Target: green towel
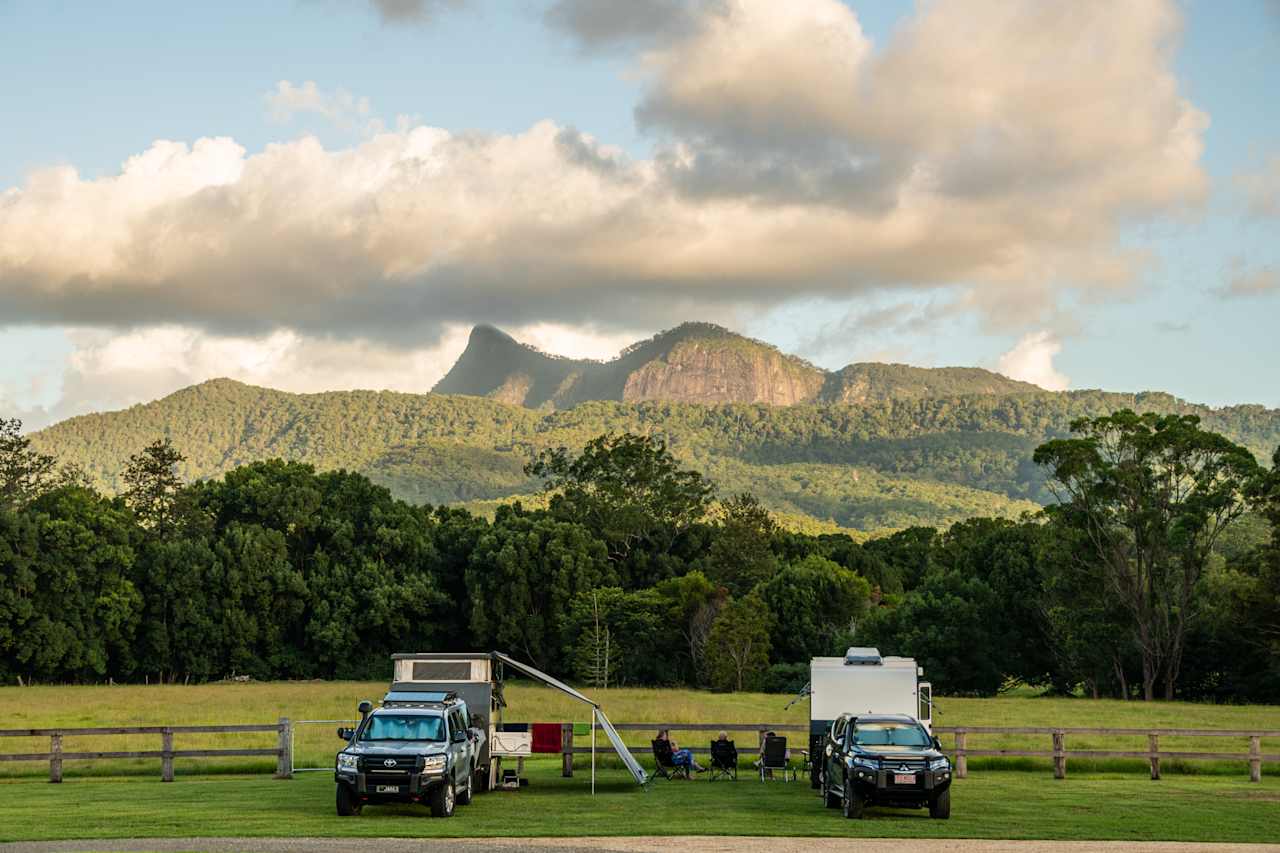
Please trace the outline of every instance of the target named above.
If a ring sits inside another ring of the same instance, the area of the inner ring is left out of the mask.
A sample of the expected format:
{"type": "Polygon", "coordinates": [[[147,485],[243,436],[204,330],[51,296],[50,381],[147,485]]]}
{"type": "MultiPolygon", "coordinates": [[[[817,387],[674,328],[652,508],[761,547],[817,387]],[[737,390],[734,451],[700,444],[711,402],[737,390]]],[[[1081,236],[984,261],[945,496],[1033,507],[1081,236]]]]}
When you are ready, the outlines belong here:
{"type": "Polygon", "coordinates": [[[573,723],[573,732],[576,737],[588,736],[590,733],[590,725],[586,723],[573,723]]]}

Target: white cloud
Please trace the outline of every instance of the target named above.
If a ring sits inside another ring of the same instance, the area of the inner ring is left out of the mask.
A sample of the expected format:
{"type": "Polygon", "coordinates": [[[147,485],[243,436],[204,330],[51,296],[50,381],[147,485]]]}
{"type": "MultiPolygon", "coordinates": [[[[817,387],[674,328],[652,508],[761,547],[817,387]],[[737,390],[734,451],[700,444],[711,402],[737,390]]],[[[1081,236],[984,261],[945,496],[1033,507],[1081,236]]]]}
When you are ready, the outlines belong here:
{"type": "Polygon", "coordinates": [[[1237,185],[1245,194],[1250,212],[1259,217],[1280,217],[1280,154],[1272,157],[1262,169],[1256,172],[1243,174],[1236,178],[1237,185]]]}
{"type": "MultiPolygon", "coordinates": [[[[355,341],[347,355],[386,365],[378,352],[436,351],[457,326],[489,321],[509,328],[551,323],[614,334],[811,298],[844,300],[896,288],[947,294],[959,308],[1008,328],[1047,325],[1058,304],[1082,295],[1094,300],[1130,286],[1144,259],[1122,246],[1119,229],[1134,218],[1167,215],[1198,203],[1207,188],[1200,158],[1207,118],[1180,94],[1171,61],[1181,21],[1174,0],[1056,4],[1029,0],[940,0],[922,5],[884,45],[872,46],[851,9],[836,0],[718,0],[694,3],[676,27],[654,17],[667,0],[649,0],[629,11],[612,0],[592,11],[565,0],[558,23],[586,42],[632,45],[644,87],[637,114],[656,139],[652,158],[633,160],[588,135],[546,120],[514,135],[481,134],[405,125],[335,150],[308,136],[250,153],[229,138],[156,142],[108,177],[87,178],[67,166],[36,171],[23,186],[0,191],[0,313],[7,321],[106,329],[180,327],[203,340],[269,340],[284,330],[301,341],[355,341]]],[[[282,119],[303,111],[356,126],[373,119],[370,104],[355,95],[282,80],[267,102],[282,119]]],[[[420,17],[443,5],[408,1],[377,4],[388,20],[420,17]]],[[[187,377],[203,362],[184,345],[167,356],[187,377]]],[[[284,365],[297,342],[272,357],[284,365]]]]}
{"type": "Polygon", "coordinates": [[[1062,349],[1061,343],[1051,331],[1043,330],[1024,335],[1009,351],[1000,356],[997,367],[998,372],[1012,379],[1029,382],[1051,391],[1065,391],[1070,385],[1070,379],[1054,367],[1053,361],[1062,349]]]}
{"type": "Polygon", "coordinates": [[[343,130],[370,129],[381,129],[381,124],[373,114],[368,97],[358,96],[340,88],[332,92],[322,91],[314,81],[307,80],[299,86],[282,79],[264,98],[270,117],[277,122],[289,122],[298,114],[317,114],[343,130]]]}
{"type": "MultiPolygon", "coordinates": [[[[436,345],[400,348],[365,339],[334,339],[306,336],[285,328],[260,336],[223,336],[180,325],[162,325],[116,333],[95,329],[69,329],[68,336],[74,348],[61,367],[61,397],[49,406],[23,406],[0,386],[0,417],[20,417],[28,429],[36,429],[62,419],[92,411],[117,409],[153,400],[187,386],[220,377],[297,393],[360,389],[426,393],[452,365],[465,347],[470,329],[460,324],[446,327],[436,345]]],[[[510,329],[515,338],[551,353],[576,358],[609,359],[645,332],[597,333],[588,329],[543,323],[510,329]]]]}
{"type": "Polygon", "coordinates": [[[1250,268],[1238,263],[1233,265],[1233,271],[1227,284],[1216,292],[1224,299],[1259,297],[1280,293],[1280,269],[1270,266],[1250,268]]]}

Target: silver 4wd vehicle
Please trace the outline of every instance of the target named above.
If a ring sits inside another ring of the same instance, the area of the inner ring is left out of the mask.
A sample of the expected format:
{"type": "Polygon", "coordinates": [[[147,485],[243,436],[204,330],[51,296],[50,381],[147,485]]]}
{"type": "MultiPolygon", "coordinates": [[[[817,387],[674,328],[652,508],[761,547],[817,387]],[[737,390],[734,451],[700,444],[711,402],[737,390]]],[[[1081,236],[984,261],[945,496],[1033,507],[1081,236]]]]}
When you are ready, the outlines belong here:
{"type": "Polygon", "coordinates": [[[931,818],[945,819],[950,816],[950,791],[952,768],[939,743],[919,721],[907,715],[870,714],[860,715],[845,714],[834,720],[820,757],[821,771],[820,784],[826,807],[841,807],[846,818],[862,818],[866,805],[876,805],[915,808],[928,807],[931,818]]]}
{"type": "Polygon", "coordinates": [[[335,756],[336,809],[339,816],[358,815],[366,803],[427,803],[435,817],[451,817],[456,804],[470,804],[477,779],[477,757],[486,738],[482,730],[471,726],[466,703],[452,693],[391,693],[386,695],[381,706],[374,711],[370,702],[360,703],[361,722],[355,729],[339,728],[338,735],[349,743],[335,756]]]}

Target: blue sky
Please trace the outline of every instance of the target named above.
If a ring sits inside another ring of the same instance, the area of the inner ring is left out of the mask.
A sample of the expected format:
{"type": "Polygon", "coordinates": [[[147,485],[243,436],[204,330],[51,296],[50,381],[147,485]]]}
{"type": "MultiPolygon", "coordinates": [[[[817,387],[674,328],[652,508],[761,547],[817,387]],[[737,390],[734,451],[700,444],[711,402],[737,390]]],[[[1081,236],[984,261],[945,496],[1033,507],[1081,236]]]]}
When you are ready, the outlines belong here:
{"type": "MultiPolygon", "coordinates": [[[[1030,110],[1009,93],[989,128],[948,99],[927,140],[906,126],[888,134],[831,104],[801,79],[825,60],[771,40],[774,29],[809,26],[799,18],[751,24],[745,0],[739,19],[693,19],[700,4],[652,0],[653,22],[619,16],[614,39],[587,29],[574,1],[423,3],[420,18],[391,21],[363,0],[198,4],[103,2],[72,5],[0,0],[0,414],[19,413],[33,425],[93,408],[125,406],[222,373],[295,390],[365,386],[426,390],[460,348],[469,322],[496,322],[548,349],[602,357],[630,339],[685,319],[717,320],[833,368],[857,359],[996,366],[1051,385],[1166,390],[1197,402],[1280,404],[1280,222],[1265,193],[1280,193],[1280,6],[1268,1],[1141,3],[1111,30],[1105,13],[1017,26],[1085,28],[1060,41],[1103,39],[1102,57],[1128,56],[1123,38],[1148,39],[1166,11],[1180,20],[1176,49],[1131,69],[1121,58],[1048,69],[1000,59],[999,26],[968,91],[985,90],[988,80],[1046,77],[1044,92],[1078,93],[1131,85],[1136,130],[1123,127],[1127,104],[1099,115],[1116,119],[1114,155],[1086,109],[1067,99],[1030,110]],[[902,146],[916,152],[914,167],[973,174],[990,161],[956,153],[976,138],[1043,139],[1075,132],[1062,116],[1079,111],[1081,144],[1049,155],[1067,176],[1041,186],[1032,142],[1009,143],[999,160],[1030,163],[1001,190],[979,187],[927,208],[945,224],[975,215],[981,233],[947,235],[958,263],[914,261],[931,243],[889,250],[902,229],[858,190],[835,197],[825,184],[902,146]],[[303,235],[294,219],[226,222],[206,207],[172,213],[193,192],[226,191],[238,216],[248,202],[293,193],[301,206],[324,189],[327,168],[386,172],[373,140],[398,135],[397,167],[426,143],[404,141],[419,126],[447,131],[451,144],[427,156],[446,183],[382,184],[357,198],[317,199],[333,218],[303,235]],[[222,147],[192,165],[173,152],[157,158],[144,189],[120,189],[123,165],[164,140],[186,143],[229,136],[244,152],[222,147]],[[549,174],[570,130],[589,135],[580,149],[624,177],[549,174]],[[713,63],[717,34],[762,43],[753,61],[713,63]],[[544,235],[555,248],[505,253],[479,246],[492,235],[544,235]],[[1180,103],[1207,119],[1207,126],[1176,134],[1159,123],[1180,103]],[[795,92],[769,101],[763,94],[772,52],[795,92]],[[698,241],[674,241],[652,222],[668,216],[677,227],[706,229],[698,241]],[[601,236],[624,212],[648,229],[633,242],[625,225],[601,236]],[[1130,173],[1165,156],[1177,178],[1130,173]],[[1045,211],[1082,204],[1079,222],[1060,225],[1045,211]],[[539,203],[566,214],[547,237],[539,203]],[[811,172],[836,142],[838,170],[811,172]],[[391,219],[361,216],[394,203],[410,205],[391,219]],[[1018,204],[1046,221],[1018,230],[1018,204]],[[701,156],[685,172],[662,167],[690,153],[701,156]],[[967,133],[939,160],[938,138],[967,133]],[[61,165],[75,168],[51,184],[38,177],[61,165]],[[1190,139],[1203,146],[1196,154],[1167,154],[1190,139]],[[309,256],[331,252],[323,269],[306,270],[309,256]],[[312,154],[330,164],[292,174],[312,154]],[[1168,71],[1177,92],[1162,92],[1159,74],[1168,71]],[[1116,274],[1116,258],[1142,258],[1116,274]],[[486,207],[484,194],[513,194],[486,207]],[[1090,216],[1107,227],[1086,235],[1090,216]],[[237,270],[228,283],[212,268],[237,270]],[[716,85],[734,110],[716,104],[716,85]]],[[[850,2],[847,17],[817,0],[793,4],[839,37],[860,32],[870,44],[858,81],[873,111],[931,85],[920,57],[964,46],[945,43],[947,3],[850,2]]],[[[860,49],[853,37],[830,56],[832,69],[860,49]]],[[[965,10],[982,37],[984,1],[965,10]]]]}

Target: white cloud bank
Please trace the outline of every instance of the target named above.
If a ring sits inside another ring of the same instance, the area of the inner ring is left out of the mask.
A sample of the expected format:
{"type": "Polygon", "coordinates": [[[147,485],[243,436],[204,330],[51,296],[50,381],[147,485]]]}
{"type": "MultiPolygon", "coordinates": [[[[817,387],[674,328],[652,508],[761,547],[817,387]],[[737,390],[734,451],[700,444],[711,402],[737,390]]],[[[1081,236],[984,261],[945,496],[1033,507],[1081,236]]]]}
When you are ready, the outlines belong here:
{"type": "Polygon", "coordinates": [[[1064,391],[1070,386],[1070,379],[1054,367],[1053,361],[1062,349],[1061,343],[1053,333],[1047,330],[1025,334],[1009,351],[1000,356],[997,367],[998,372],[1012,379],[1033,383],[1049,391],[1064,391]]]}
{"type": "MultiPolygon", "coordinates": [[[[806,297],[844,298],[887,288],[969,288],[964,304],[1002,328],[1044,323],[1064,294],[1085,291],[1093,298],[1130,286],[1144,259],[1120,245],[1118,229],[1134,218],[1164,215],[1199,203],[1207,188],[1199,160],[1207,118],[1179,93],[1171,62],[1181,20],[1174,0],[1043,2],[1036,0],[941,0],[923,5],[884,46],[872,46],[851,10],[836,0],[725,0],[691,4],[676,25],[659,18],[666,0],[561,0],[549,19],[591,49],[605,43],[633,50],[645,89],[636,117],[655,139],[654,156],[636,161],[576,130],[546,120],[511,136],[461,133],[421,125],[378,134],[354,147],[329,151],[309,136],[249,153],[230,138],[156,142],[109,177],[89,179],[67,166],[36,171],[24,185],[0,192],[0,315],[14,322],[116,329],[177,326],[212,339],[253,339],[281,366],[289,359],[269,344],[282,329],[300,341],[357,341],[406,352],[437,351],[456,325],[485,321],[516,327],[547,323],[647,330],[682,319],[806,297]]],[[[284,115],[304,109],[355,121],[363,102],[288,83],[272,101],[284,115]]],[[[450,3],[376,3],[387,19],[420,17],[450,3]]],[[[410,369],[382,380],[393,386],[416,375],[410,369]]]]}

